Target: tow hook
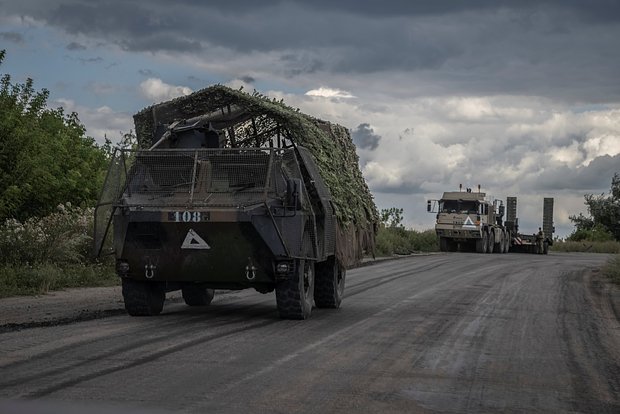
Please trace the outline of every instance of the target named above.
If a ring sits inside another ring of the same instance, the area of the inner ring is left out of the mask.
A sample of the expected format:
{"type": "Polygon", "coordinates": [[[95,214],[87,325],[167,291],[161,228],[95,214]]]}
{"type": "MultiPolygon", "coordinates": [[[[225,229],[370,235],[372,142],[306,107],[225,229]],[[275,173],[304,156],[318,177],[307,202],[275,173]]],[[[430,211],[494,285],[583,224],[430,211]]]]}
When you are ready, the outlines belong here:
{"type": "Polygon", "coordinates": [[[152,264],[148,263],[150,264],[145,265],[145,276],[147,279],[151,279],[154,277],[154,273],[156,269],[156,265],[152,264]]]}
{"type": "Polygon", "coordinates": [[[245,268],[246,273],[245,274],[246,278],[250,281],[254,280],[256,277],[256,272],[257,268],[253,265],[251,257],[248,257],[248,264],[245,268]]]}

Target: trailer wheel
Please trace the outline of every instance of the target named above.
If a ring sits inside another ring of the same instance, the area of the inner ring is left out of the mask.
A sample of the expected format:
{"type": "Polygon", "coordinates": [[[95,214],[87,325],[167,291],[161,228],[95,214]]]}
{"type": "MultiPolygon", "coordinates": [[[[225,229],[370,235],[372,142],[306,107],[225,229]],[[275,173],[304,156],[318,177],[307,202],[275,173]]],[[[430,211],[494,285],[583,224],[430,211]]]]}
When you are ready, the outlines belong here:
{"type": "Polygon", "coordinates": [[[548,254],[549,246],[549,244],[546,240],[543,244],[543,254],[548,254]]]}
{"type": "Polygon", "coordinates": [[[205,306],[209,305],[212,301],[214,297],[214,290],[205,288],[199,285],[195,285],[193,286],[186,286],[182,288],[182,296],[185,302],[189,306],[205,306]]]}
{"type": "Polygon", "coordinates": [[[302,259],[296,259],[292,270],[286,279],[278,281],[276,285],[276,297],[277,305],[280,317],[284,319],[307,319],[311,314],[314,291],[314,262],[302,259]]]}
{"type": "Polygon", "coordinates": [[[488,247],[486,253],[493,253],[494,249],[495,241],[494,232],[492,231],[490,231],[488,235],[488,247]]]}
{"type": "Polygon", "coordinates": [[[511,239],[509,231],[504,234],[504,248],[503,253],[508,253],[510,248],[511,239]]]}
{"type": "Polygon", "coordinates": [[[488,244],[488,236],[487,232],[483,230],[482,232],[481,239],[476,240],[476,252],[481,253],[485,253],[487,252],[488,244]]]}
{"type": "Polygon", "coordinates": [[[331,308],[336,309],[340,307],[344,292],[346,271],[339,263],[335,256],[331,256],[326,262],[318,263],[315,268],[314,302],[318,308],[331,308]]]}
{"type": "Polygon", "coordinates": [[[122,292],[124,300],[125,308],[129,315],[134,316],[154,316],[161,313],[165,299],[165,291],[158,283],[154,282],[139,281],[131,279],[122,278],[122,292]]]}

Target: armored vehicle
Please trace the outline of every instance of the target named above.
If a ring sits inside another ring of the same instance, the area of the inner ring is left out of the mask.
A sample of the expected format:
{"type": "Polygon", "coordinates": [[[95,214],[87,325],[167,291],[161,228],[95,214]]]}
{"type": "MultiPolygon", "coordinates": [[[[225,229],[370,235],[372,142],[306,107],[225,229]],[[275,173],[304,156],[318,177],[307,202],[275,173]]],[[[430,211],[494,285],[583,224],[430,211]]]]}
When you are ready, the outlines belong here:
{"type": "Polygon", "coordinates": [[[481,253],[505,253],[509,251],[532,253],[547,253],[549,246],[553,244],[552,235],[554,230],[553,225],[553,198],[545,198],[543,212],[543,223],[544,231],[530,235],[519,233],[518,219],[516,215],[517,198],[512,196],[507,198],[508,209],[507,220],[502,221],[507,209],[502,200],[487,201],[485,193],[480,192],[480,185],[475,193],[469,188],[463,191],[445,192],[440,200],[427,200],[427,212],[436,213],[436,222],[435,229],[439,240],[440,250],[445,252],[461,250],[475,251],[481,253]]]}
{"type": "Polygon", "coordinates": [[[98,255],[110,250],[115,256],[126,309],[130,315],[156,315],[162,311],[166,292],[180,289],[184,300],[189,307],[209,305],[217,289],[233,290],[251,288],[263,293],[275,291],[277,308],[282,318],[307,319],[314,305],[321,308],[339,308],[344,294],[346,268],[356,263],[364,251],[373,248],[376,210],[358,167],[353,145],[346,129],[306,116],[280,103],[220,86],[215,86],[185,97],[147,108],[134,116],[140,150],[119,149],[115,153],[96,212],[95,247],[98,255]],[[356,193],[350,200],[344,199],[350,190],[356,193]],[[356,171],[341,171],[353,165],[356,171]],[[352,209],[345,203],[354,203],[358,208],[352,209]]]}

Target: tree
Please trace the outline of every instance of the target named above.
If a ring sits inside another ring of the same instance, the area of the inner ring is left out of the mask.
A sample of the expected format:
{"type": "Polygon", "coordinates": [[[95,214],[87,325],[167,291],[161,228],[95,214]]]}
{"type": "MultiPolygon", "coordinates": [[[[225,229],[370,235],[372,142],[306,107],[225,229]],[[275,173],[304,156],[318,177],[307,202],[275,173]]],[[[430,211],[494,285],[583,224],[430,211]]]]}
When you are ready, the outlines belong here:
{"type": "MultiPolygon", "coordinates": [[[[51,109],[46,106],[49,93],[46,89],[35,92],[32,79],[27,79],[25,83],[12,83],[10,74],[3,74],[0,79],[0,222],[12,217],[22,221],[33,216],[41,216],[49,213],[55,209],[57,205],[67,202],[81,206],[91,206],[97,200],[108,162],[106,152],[95,143],[94,139],[85,135],[85,128],[80,122],[76,113],[65,114],[63,108],[51,109]]],[[[0,66],[5,56],[5,51],[0,51],[0,66]]]]}
{"type": "Polygon", "coordinates": [[[381,209],[380,216],[381,222],[385,227],[390,228],[404,228],[402,223],[403,219],[403,215],[404,209],[400,208],[393,207],[388,209],[381,209]]]}
{"type": "Polygon", "coordinates": [[[611,187],[609,195],[602,194],[598,195],[588,194],[584,196],[586,206],[587,206],[589,217],[582,214],[570,216],[568,217],[574,224],[576,228],[575,232],[571,236],[572,239],[578,238],[583,239],[590,232],[607,232],[616,239],[620,241],[620,175],[617,171],[612,178],[611,187]]]}

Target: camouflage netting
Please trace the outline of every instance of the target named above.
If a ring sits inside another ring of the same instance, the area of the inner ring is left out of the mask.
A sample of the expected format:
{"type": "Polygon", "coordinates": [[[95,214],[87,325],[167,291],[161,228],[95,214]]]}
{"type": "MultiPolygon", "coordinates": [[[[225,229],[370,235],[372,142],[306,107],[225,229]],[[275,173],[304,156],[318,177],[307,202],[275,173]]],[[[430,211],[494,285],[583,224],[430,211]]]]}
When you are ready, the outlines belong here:
{"type": "Polygon", "coordinates": [[[344,127],[314,118],[284,104],[256,93],[250,94],[220,85],[216,85],[185,96],[145,108],[134,116],[137,139],[141,148],[151,147],[155,129],[158,124],[170,124],[175,121],[220,112],[222,117],[228,115],[228,119],[234,121],[234,126],[227,129],[228,145],[244,147],[265,145],[280,133],[288,139],[308,149],[314,156],[321,174],[330,191],[336,208],[338,221],[340,226],[337,239],[337,255],[348,267],[359,261],[364,252],[374,252],[374,238],[378,221],[377,210],[370,192],[359,168],[359,160],[348,130],[344,127]]]}

